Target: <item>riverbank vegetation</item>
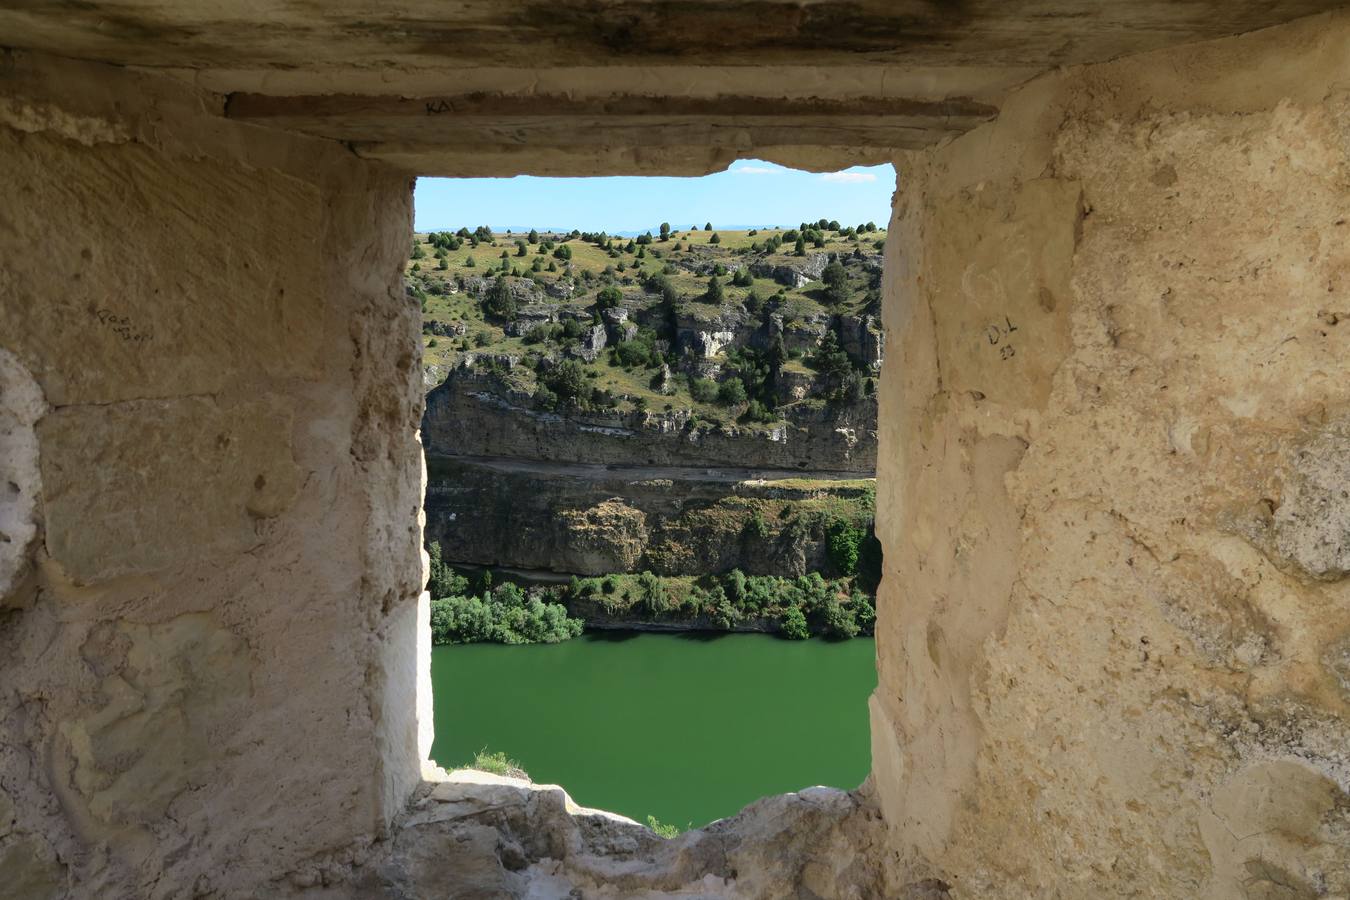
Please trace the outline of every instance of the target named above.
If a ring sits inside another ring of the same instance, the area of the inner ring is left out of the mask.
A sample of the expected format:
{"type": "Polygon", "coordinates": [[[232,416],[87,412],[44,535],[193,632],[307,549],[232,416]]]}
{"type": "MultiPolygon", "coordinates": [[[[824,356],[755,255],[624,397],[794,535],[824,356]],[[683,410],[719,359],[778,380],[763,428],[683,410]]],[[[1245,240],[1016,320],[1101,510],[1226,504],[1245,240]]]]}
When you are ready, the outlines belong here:
{"type": "Polygon", "coordinates": [[[840,553],[852,562],[845,577],[828,580],[817,572],[795,577],[749,576],[738,570],[718,576],[659,576],[649,572],[572,579],[569,585],[522,587],[509,581],[494,586],[491,571],[481,570],[468,577],[442,561],[438,544],[431,544],[431,628],[434,643],[555,643],[579,636],[584,627],[724,631],[764,631],[794,640],[817,636],[840,639],[872,634],[875,621],[874,577],[859,570],[858,559],[872,556],[866,547],[876,541],[861,531],[845,530],[839,536],[840,553]]]}

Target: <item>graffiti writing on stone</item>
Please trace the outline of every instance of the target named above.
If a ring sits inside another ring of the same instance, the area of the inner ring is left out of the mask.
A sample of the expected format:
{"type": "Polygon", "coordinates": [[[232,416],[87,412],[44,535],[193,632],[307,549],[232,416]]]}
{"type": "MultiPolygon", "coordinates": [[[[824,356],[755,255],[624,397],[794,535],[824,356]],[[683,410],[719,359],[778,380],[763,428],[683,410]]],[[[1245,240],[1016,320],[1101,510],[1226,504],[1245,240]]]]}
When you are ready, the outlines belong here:
{"type": "Polygon", "coordinates": [[[134,343],[144,343],[153,340],[153,330],[142,329],[135,324],[129,317],[117,314],[105,308],[100,308],[95,311],[94,315],[102,325],[110,330],[124,341],[134,343]]]}

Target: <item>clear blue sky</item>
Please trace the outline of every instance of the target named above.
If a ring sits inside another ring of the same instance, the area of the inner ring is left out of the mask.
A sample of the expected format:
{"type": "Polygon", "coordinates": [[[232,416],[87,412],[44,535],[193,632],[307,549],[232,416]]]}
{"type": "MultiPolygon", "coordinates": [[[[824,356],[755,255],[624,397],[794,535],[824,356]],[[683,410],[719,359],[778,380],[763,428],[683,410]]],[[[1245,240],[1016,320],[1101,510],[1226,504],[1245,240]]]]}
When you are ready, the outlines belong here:
{"type": "Polygon", "coordinates": [[[415,230],[448,230],[485,224],[495,229],[562,228],[615,233],[655,230],[663,220],[679,230],[711,221],[716,228],[790,226],[824,217],[851,226],[871,221],[885,228],[896,180],[893,166],[856,167],[837,173],[809,173],[755,160],[742,160],[720,173],[694,178],[662,177],[616,177],[560,178],[531,177],[458,179],[419,178],[415,194],[415,230]]]}

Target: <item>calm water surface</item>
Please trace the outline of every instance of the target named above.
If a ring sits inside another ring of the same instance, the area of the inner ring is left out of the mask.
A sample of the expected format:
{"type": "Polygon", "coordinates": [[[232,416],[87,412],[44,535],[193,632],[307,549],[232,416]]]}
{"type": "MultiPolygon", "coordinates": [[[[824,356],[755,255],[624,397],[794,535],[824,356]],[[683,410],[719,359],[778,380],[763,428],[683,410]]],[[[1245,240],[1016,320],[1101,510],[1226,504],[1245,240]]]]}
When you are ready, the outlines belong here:
{"type": "Polygon", "coordinates": [[[876,683],[873,639],[789,641],[761,634],[681,635],[623,633],[592,635],[558,645],[509,646],[486,644],[435,647],[432,660],[435,708],[434,760],[447,768],[466,762],[481,748],[500,750],[520,761],[536,782],[562,784],[579,804],[620,812],[642,821],[651,814],[668,823],[697,826],[733,814],[756,798],[819,784],[853,789],[866,777],[870,763],[866,699],[876,683]]]}

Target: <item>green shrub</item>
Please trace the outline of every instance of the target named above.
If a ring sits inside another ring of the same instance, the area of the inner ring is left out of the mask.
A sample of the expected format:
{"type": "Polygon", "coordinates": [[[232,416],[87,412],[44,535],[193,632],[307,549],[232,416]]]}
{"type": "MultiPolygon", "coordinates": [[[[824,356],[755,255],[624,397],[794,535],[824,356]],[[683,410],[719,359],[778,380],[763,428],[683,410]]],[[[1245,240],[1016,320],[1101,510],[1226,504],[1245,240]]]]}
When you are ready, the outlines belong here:
{"type": "Polygon", "coordinates": [[[747,396],[744,384],[739,378],[732,378],[720,384],[717,393],[717,399],[723,406],[732,406],[741,404],[746,402],[747,396]]]}
{"type": "Polygon", "coordinates": [[[433,598],[447,597],[465,593],[468,587],[468,580],[454,571],[451,567],[443,562],[441,548],[438,542],[432,541],[427,548],[430,561],[427,589],[433,598]]]}
{"type": "Polygon", "coordinates": [[[805,616],[798,607],[792,606],[785,611],[780,620],[780,626],[783,636],[790,639],[799,640],[808,638],[810,634],[805,616]]]}
{"type": "Polygon", "coordinates": [[[587,382],[585,369],[577,360],[568,359],[559,363],[543,375],[541,381],[550,390],[555,393],[560,403],[573,403],[583,406],[589,402],[593,390],[587,382]]]}
{"type": "Polygon", "coordinates": [[[499,275],[484,295],[482,306],[483,310],[486,315],[506,320],[511,320],[515,318],[518,311],[518,304],[514,294],[503,276],[499,275]]]}
{"type": "Polygon", "coordinates": [[[827,532],[827,545],[830,559],[838,573],[845,576],[851,576],[857,573],[861,543],[867,535],[863,529],[843,521],[837,521],[830,526],[827,532]]]}
{"type": "Polygon", "coordinates": [[[824,631],[827,636],[838,638],[849,638],[856,637],[859,632],[859,625],[856,618],[856,611],[851,604],[843,604],[835,597],[829,597],[823,605],[822,612],[824,631]]]}
{"type": "Polygon", "coordinates": [[[718,391],[718,386],[716,382],[710,379],[700,377],[691,379],[689,387],[691,396],[698,402],[711,402],[716,398],[718,391]]]}
{"type": "Polygon", "coordinates": [[[825,298],[827,303],[831,305],[840,305],[849,298],[849,287],[846,269],[836,258],[826,266],[822,274],[822,280],[825,285],[825,298]]]}
{"type": "Polygon", "coordinates": [[[654,615],[659,615],[669,610],[671,605],[669,597],[661,578],[648,571],[643,571],[638,578],[638,585],[641,592],[641,599],[648,612],[654,615]]]}

